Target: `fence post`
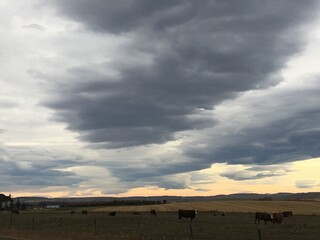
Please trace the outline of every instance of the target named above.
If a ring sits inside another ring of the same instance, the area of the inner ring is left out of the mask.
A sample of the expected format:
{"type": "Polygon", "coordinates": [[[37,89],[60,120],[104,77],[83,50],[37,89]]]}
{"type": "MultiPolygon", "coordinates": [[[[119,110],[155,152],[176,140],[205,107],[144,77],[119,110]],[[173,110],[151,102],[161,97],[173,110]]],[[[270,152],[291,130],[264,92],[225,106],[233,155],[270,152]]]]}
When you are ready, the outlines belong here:
{"type": "Polygon", "coordinates": [[[10,217],[10,220],[8,228],[11,229],[12,227],[12,214],[10,217]]]}
{"type": "Polygon", "coordinates": [[[261,233],[261,231],[262,230],[258,229],[259,240],[262,240],[261,233]]]}
{"type": "Polygon", "coordinates": [[[193,240],[193,236],[192,223],[190,223],[189,228],[190,228],[191,240],[193,240]]]}

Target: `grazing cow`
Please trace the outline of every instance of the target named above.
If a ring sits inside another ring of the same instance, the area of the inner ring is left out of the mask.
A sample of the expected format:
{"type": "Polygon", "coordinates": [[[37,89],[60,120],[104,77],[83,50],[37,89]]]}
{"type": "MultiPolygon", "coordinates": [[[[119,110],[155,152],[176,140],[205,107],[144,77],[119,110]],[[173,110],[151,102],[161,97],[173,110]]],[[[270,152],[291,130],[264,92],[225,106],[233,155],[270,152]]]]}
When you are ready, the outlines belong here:
{"type": "Polygon", "coordinates": [[[291,211],[286,211],[282,212],[283,216],[284,217],[286,217],[293,216],[293,212],[291,211]]]}
{"type": "Polygon", "coordinates": [[[75,211],[71,211],[70,214],[75,214],[75,211]]]}
{"type": "Polygon", "coordinates": [[[133,212],[133,215],[140,215],[140,212],[133,212]]]}
{"type": "Polygon", "coordinates": [[[273,213],[273,223],[281,224],[281,223],[283,220],[283,214],[281,213],[273,213]]]}
{"type": "Polygon", "coordinates": [[[221,213],[221,216],[225,216],[225,213],[221,213]]]}
{"type": "Polygon", "coordinates": [[[111,212],[107,215],[112,216],[116,216],[116,212],[114,211],[115,212],[111,212]]]}
{"type": "Polygon", "coordinates": [[[82,210],[82,212],[81,213],[86,215],[87,213],[88,215],[88,211],[86,210],[82,210]]]}
{"type": "Polygon", "coordinates": [[[150,211],[150,215],[156,217],[157,215],[157,210],[155,209],[151,209],[150,211]]]}
{"type": "Polygon", "coordinates": [[[268,220],[269,221],[272,222],[273,221],[273,217],[272,214],[267,213],[263,212],[256,212],[255,215],[255,223],[257,223],[257,220],[260,225],[260,220],[263,220],[265,223],[266,225],[268,220]]]}
{"type": "Polygon", "coordinates": [[[11,210],[11,213],[14,214],[19,214],[19,211],[17,210],[11,210]]]}
{"type": "Polygon", "coordinates": [[[191,223],[192,221],[196,216],[198,212],[197,210],[185,210],[179,209],[178,212],[178,219],[181,220],[183,218],[190,218],[191,223]]]}

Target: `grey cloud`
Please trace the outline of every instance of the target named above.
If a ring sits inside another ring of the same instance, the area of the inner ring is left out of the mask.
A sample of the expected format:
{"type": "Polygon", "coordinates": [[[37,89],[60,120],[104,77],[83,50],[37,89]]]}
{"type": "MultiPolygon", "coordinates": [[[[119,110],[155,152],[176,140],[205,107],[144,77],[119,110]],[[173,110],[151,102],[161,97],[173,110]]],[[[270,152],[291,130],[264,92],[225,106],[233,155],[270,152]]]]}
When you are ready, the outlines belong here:
{"type": "Polygon", "coordinates": [[[127,32],[142,25],[152,22],[153,25],[163,25],[166,21],[168,24],[179,21],[181,19],[189,17],[189,11],[191,11],[191,5],[189,1],[184,1],[180,0],[176,1],[150,1],[140,0],[136,1],[128,0],[121,1],[111,0],[98,0],[88,1],[82,0],[68,1],[54,0],[51,2],[55,3],[58,8],[62,13],[79,22],[83,22],[93,29],[99,31],[109,31],[117,34],[123,32],[127,32]],[[170,14],[170,10],[176,6],[177,10],[170,14]],[[166,17],[162,15],[167,12],[166,17]]]}
{"type": "Polygon", "coordinates": [[[34,187],[40,188],[56,186],[69,186],[76,185],[85,180],[77,176],[72,173],[67,172],[63,172],[49,168],[40,168],[36,167],[31,164],[31,168],[22,168],[11,162],[4,163],[0,161],[1,169],[1,181],[8,189],[23,190],[26,185],[31,188],[34,187]]]}
{"type": "Polygon", "coordinates": [[[16,99],[13,99],[4,97],[0,97],[0,109],[3,108],[5,109],[10,108],[14,108],[18,106],[19,104],[16,99]]]}
{"type": "Polygon", "coordinates": [[[176,179],[175,180],[169,181],[164,180],[157,183],[157,186],[161,188],[168,189],[185,189],[189,188],[189,184],[183,181],[180,181],[176,179]]]}
{"type": "MultiPolygon", "coordinates": [[[[217,124],[214,120],[203,116],[199,110],[211,110],[216,105],[224,100],[236,97],[241,92],[273,85],[280,80],[273,76],[285,65],[287,59],[300,50],[303,46],[299,27],[315,15],[315,1],[269,1],[265,2],[257,1],[200,1],[128,1],[105,1],[101,0],[89,1],[76,0],[64,1],[57,0],[52,1],[61,13],[84,24],[98,33],[125,34],[131,41],[120,50],[120,56],[131,55],[128,59],[115,57],[111,63],[102,65],[80,66],[71,70],[62,77],[51,96],[42,104],[55,110],[55,119],[67,123],[70,130],[79,132],[82,140],[89,142],[93,147],[110,148],[119,148],[162,143],[176,139],[177,133],[188,130],[207,128],[217,124]],[[116,77],[101,73],[109,67],[117,73],[116,77]],[[148,56],[144,64],[139,63],[141,56],[148,56]]],[[[240,154],[246,146],[237,146],[240,154]]],[[[220,155],[227,159],[229,155],[221,151],[220,155]]]]}
{"type": "Polygon", "coordinates": [[[300,181],[296,181],[296,187],[304,189],[308,189],[309,187],[309,189],[314,187],[318,187],[320,186],[320,182],[319,181],[311,180],[298,180],[300,181]]]}
{"type": "MultiPolygon", "coordinates": [[[[259,122],[258,126],[244,126],[238,125],[240,130],[236,132],[228,128],[228,134],[221,137],[219,146],[215,146],[216,140],[212,140],[211,147],[207,146],[200,148],[185,147],[185,154],[193,158],[207,159],[208,162],[212,161],[217,162],[226,162],[232,164],[275,164],[311,158],[320,156],[320,146],[319,142],[320,138],[320,126],[319,124],[320,112],[317,106],[310,105],[301,98],[297,96],[295,92],[288,92],[286,96],[278,96],[272,100],[279,103],[276,108],[270,100],[271,106],[267,103],[264,104],[263,113],[256,109],[254,115],[262,119],[255,120],[259,122]],[[281,109],[287,105],[291,105],[291,109],[281,109]],[[280,119],[272,119],[280,116],[280,119]],[[274,114],[279,114],[279,116],[274,116],[274,114]],[[311,107],[312,109],[306,110],[311,107]]],[[[319,101],[318,94],[313,91],[300,89],[308,97],[311,103],[319,101]]],[[[216,135],[220,136],[221,132],[216,132],[216,135]]],[[[215,134],[214,130],[208,135],[215,134]]],[[[236,123],[236,117],[232,122],[236,123]]],[[[254,105],[254,101],[250,105],[254,105]]]]}
{"type": "MultiPolygon", "coordinates": [[[[159,183],[162,178],[166,181],[168,181],[169,176],[179,174],[205,169],[210,167],[210,163],[192,159],[189,162],[187,158],[182,159],[178,159],[176,155],[172,155],[173,161],[166,163],[163,163],[167,161],[164,157],[163,162],[155,161],[155,159],[149,158],[144,160],[145,164],[141,166],[136,166],[135,164],[131,164],[127,159],[127,164],[123,164],[123,162],[114,167],[109,165],[108,168],[115,176],[119,177],[122,181],[131,182],[138,180],[136,179],[142,180],[146,182],[151,181],[155,183],[159,183]]],[[[169,182],[175,182],[175,179],[179,179],[179,177],[176,178],[170,177],[171,181],[169,182]]],[[[192,180],[194,182],[200,182],[194,178],[192,180]]],[[[167,158],[171,158],[169,155],[167,158]]]]}
{"type": "Polygon", "coordinates": [[[36,23],[32,24],[31,24],[23,26],[23,28],[33,29],[41,31],[45,31],[46,29],[46,28],[39,24],[34,24],[36,23]]]}
{"type": "Polygon", "coordinates": [[[253,166],[255,167],[246,168],[242,170],[230,170],[220,174],[220,176],[228,178],[234,180],[239,181],[250,180],[261,179],[265,178],[282,176],[288,174],[286,173],[291,171],[285,168],[287,167],[275,166],[263,166],[265,167],[257,166],[253,166]]]}
{"type": "Polygon", "coordinates": [[[62,186],[68,187],[77,185],[86,180],[82,177],[80,177],[71,172],[64,171],[60,170],[76,165],[80,165],[80,162],[72,159],[55,158],[55,155],[49,152],[38,149],[5,147],[5,151],[0,159],[0,180],[6,190],[11,191],[20,191],[26,188],[31,189],[62,186]]]}
{"type": "Polygon", "coordinates": [[[251,174],[245,173],[241,171],[237,172],[229,172],[221,174],[221,176],[238,181],[248,180],[252,180],[265,178],[278,176],[282,176],[283,174],[265,173],[251,174]]]}
{"type": "Polygon", "coordinates": [[[198,188],[194,189],[195,191],[202,192],[207,192],[211,191],[211,189],[201,188],[198,188]]]}
{"type": "Polygon", "coordinates": [[[240,28],[241,31],[274,31],[274,29],[281,29],[287,24],[292,24],[292,21],[298,22],[301,17],[306,17],[309,13],[302,11],[313,6],[316,1],[310,0],[302,2],[297,0],[290,1],[286,0],[280,2],[275,0],[264,2],[256,0],[240,0],[236,2],[228,0],[224,1],[220,1],[204,0],[200,2],[195,0],[161,1],[138,0],[134,1],[130,0],[121,1],[111,0],[94,0],[90,1],[80,0],[72,0],[68,1],[58,0],[51,0],[61,13],[77,21],[85,24],[89,27],[97,31],[105,31],[117,34],[123,32],[132,31],[141,27],[145,28],[149,26],[155,31],[167,29],[173,26],[181,25],[199,20],[210,24],[210,20],[214,19],[219,28],[223,29],[222,22],[228,26],[227,30],[231,28],[232,30],[240,28]],[[257,26],[262,24],[263,28],[257,26]]]}

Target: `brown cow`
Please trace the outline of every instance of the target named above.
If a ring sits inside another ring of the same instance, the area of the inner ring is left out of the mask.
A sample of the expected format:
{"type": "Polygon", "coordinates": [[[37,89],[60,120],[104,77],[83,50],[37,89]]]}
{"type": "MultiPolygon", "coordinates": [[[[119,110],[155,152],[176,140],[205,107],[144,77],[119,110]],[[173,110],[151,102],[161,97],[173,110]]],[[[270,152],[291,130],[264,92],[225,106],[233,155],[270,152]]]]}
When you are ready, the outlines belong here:
{"type": "Polygon", "coordinates": [[[192,221],[196,216],[198,213],[198,211],[196,210],[185,210],[179,209],[178,212],[178,219],[181,220],[183,218],[190,218],[191,223],[192,221]]]}
{"type": "Polygon", "coordinates": [[[156,217],[157,215],[157,210],[155,209],[151,209],[150,211],[150,215],[156,217]]]}
{"type": "Polygon", "coordinates": [[[255,215],[255,223],[257,223],[257,220],[260,225],[260,220],[263,220],[265,223],[266,225],[268,220],[269,221],[272,222],[273,221],[273,217],[272,214],[267,213],[263,212],[256,212],[255,215]]]}
{"type": "Polygon", "coordinates": [[[281,213],[273,213],[273,223],[281,224],[281,223],[283,220],[283,214],[281,213]]]}

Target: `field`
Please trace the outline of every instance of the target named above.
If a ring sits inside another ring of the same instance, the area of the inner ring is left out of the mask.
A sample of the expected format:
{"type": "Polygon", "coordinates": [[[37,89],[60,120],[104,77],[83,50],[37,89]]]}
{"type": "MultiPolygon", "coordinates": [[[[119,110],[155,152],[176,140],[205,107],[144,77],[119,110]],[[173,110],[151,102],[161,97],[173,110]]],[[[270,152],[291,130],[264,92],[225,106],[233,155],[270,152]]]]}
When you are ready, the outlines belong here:
{"type": "Polygon", "coordinates": [[[79,209],[66,209],[28,210],[15,215],[5,212],[0,212],[0,236],[13,236],[28,239],[46,239],[50,240],[61,239],[135,239],[153,239],[157,240],[178,239],[184,240],[191,239],[212,240],[216,239],[229,240],[259,240],[259,229],[263,240],[278,240],[283,239],[298,240],[318,240],[320,235],[320,225],[319,202],[255,202],[257,206],[250,202],[241,201],[237,202],[224,202],[186,203],[178,203],[150,206],[95,208],[88,209],[88,215],[82,215],[79,209]],[[263,207],[273,210],[291,210],[295,213],[293,217],[285,218],[283,224],[254,224],[254,211],[264,211],[263,207]],[[177,208],[200,209],[199,215],[192,223],[187,219],[177,221],[177,208]],[[150,216],[148,210],[152,208],[160,210],[157,217],[150,216]],[[118,214],[114,217],[108,216],[107,212],[115,209],[118,214]],[[139,211],[141,215],[133,215],[131,211],[139,211]],[[70,210],[75,210],[76,214],[70,214],[70,210]],[[226,216],[220,216],[223,211],[226,216]]]}
{"type": "Polygon", "coordinates": [[[304,215],[320,215],[320,201],[213,201],[207,202],[175,202],[171,203],[152,206],[134,206],[112,207],[101,207],[93,210],[98,212],[105,211],[148,211],[151,209],[156,209],[162,212],[172,211],[176,211],[179,209],[196,209],[200,211],[215,211],[228,212],[253,213],[257,211],[274,212],[281,212],[287,210],[292,210],[295,214],[304,215]]]}

